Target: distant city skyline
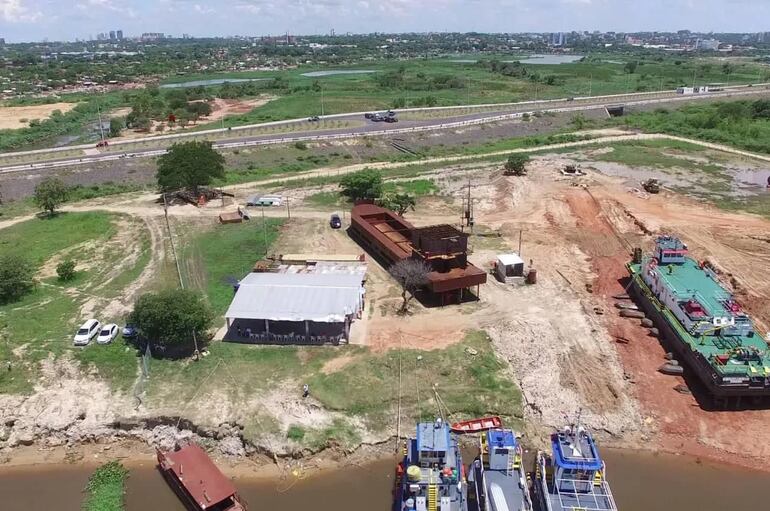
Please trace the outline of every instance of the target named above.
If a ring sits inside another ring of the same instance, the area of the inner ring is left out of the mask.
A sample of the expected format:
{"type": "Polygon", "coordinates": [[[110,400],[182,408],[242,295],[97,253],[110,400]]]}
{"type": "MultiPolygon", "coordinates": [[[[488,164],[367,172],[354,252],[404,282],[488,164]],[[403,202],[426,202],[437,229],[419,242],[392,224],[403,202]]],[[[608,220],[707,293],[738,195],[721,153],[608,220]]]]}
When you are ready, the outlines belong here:
{"type": "Polygon", "coordinates": [[[61,0],[0,0],[0,36],[9,42],[88,39],[90,35],[122,27],[125,37],[136,36],[146,32],[187,33],[197,37],[238,35],[327,34],[333,29],[337,34],[383,32],[521,32],[618,31],[622,32],[691,30],[702,32],[770,32],[770,2],[764,0],[415,0],[76,0],[63,10],[61,0]]]}

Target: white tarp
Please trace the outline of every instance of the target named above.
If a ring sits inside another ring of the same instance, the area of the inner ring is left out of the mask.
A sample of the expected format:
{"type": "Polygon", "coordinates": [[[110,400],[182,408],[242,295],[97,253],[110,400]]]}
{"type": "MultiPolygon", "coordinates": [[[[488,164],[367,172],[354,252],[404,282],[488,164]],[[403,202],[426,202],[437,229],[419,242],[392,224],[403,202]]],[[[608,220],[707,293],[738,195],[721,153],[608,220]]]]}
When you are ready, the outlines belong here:
{"type": "Polygon", "coordinates": [[[250,273],[241,282],[238,290],[226,314],[227,319],[265,319],[275,321],[293,321],[344,322],[346,315],[355,314],[362,308],[364,289],[362,285],[362,275],[350,274],[282,273],[250,273]]]}

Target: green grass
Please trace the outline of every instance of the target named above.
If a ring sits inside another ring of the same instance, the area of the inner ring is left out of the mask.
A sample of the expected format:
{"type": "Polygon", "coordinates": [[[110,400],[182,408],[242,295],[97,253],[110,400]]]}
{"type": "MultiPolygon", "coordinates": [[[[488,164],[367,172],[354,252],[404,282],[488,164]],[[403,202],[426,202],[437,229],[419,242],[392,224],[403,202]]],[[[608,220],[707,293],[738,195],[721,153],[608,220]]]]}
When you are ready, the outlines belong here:
{"type": "Polygon", "coordinates": [[[446,349],[426,351],[410,350],[392,350],[378,355],[362,348],[348,347],[356,359],[341,370],[330,374],[316,373],[309,378],[312,394],[328,408],[366,417],[369,424],[380,428],[392,423],[393,411],[397,404],[399,362],[402,368],[403,395],[402,410],[405,417],[416,419],[421,415],[425,418],[432,418],[436,409],[431,387],[436,385],[442,398],[454,417],[473,417],[488,414],[496,414],[510,419],[521,418],[521,394],[515,384],[505,376],[506,365],[496,355],[486,332],[475,331],[467,334],[461,342],[446,349]],[[476,350],[476,355],[470,356],[465,348],[476,350]],[[416,397],[419,391],[421,396],[419,404],[416,397]],[[351,393],[345,389],[357,389],[351,393]]]}
{"type": "Polygon", "coordinates": [[[200,285],[205,292],[214,311],[218,314],[223,314],[231,301],[233,294],[232,279],[239,280],[250,271],[257,260],[264,257],[269,247],[278,236],[282,221],[278,219],[266,219],[267,230],[263,230],[263,224],[258,212],[253,212],[252,220],[237,224],[217,225],[214,229],[199,233],[191,240],[189,247],[185,249],[183,259],[185,266],[184,276],[187,285],[200,285]]]}
{"type": "MultiPolygon", "coordinates": [[[[312,396],[328,408],[353,418],[362,418],[371,429],[381,431],[393,427],[398,397],[398,380],[399,358],[402,365],[403,397],[403,420],[431,419],[435,416],[436,406],[431,389],[435,383],[454,419],[496,413],[515,423],[522,417],[522,403],[520,391],[508,377],[506,364],[496,356],[491,342],[484,332],[470,332],[461,342],[448,348],[429,351],[409,350],[392,350],[385,353],[372,353],[368,348],[357,346],[329,347],[259,346],[224,343],[210,344],[210,355],[197,362],[155,359],[151,361],[147,402],[153,406],[179,406],[184,403],[203,403],[221,400],[223,392],[234,407],[239,407],[245,417],[254,418],[255,424],[247,426],[249,439],[257,439],[276,432],[280,425],[264,417],[254,401],[254,395],[279,390],[300,397],[302,381],[309,384],[312,396]],[[326,362],[340,356],[352,357],[352,361],[339,370],[328,374],[322,370],[326,362]],[[476,354],[471,356],[465,348],[472,348],[476,354]],[[415,399],[419,385],[420,403],[415,399]]],[[[331,425],[320,428],[308,428],[293,424],[284,434],[289,438],[315,449],[334,443],[353,446],[361,438],[352,421],[338,417],[331,425]]]]}
{"type": "Polygon", "coordinates": [[[82,511],[123,511],[125,507],[124,496],[125,498],[125,481],[128,475],[128,471],[119,461],[112,461],[99,467],[90,477],[86,489],[87,494],[82,507],[82,511]]]}
{"type": "Polygon", "coordinates": [[[403,181],[391,181],[384,184],[383,188],[385,193],[393,192],[398,193],[406,193],[417,197],[434,194],[438,191],[438,188],[433,180],[429,179],[413,179],[415,180],[403,181]]]}
{"type": "Polygon", "coordinates": [[[93,239],[107,239],[115,233],[109,214],[96,212],[86,213],[60,213],[51,218],[45,217],[32,219],[12,226],[2,230],[2,237],[0,237],[0,255],[13,254],[22,256],[34,264],[39,265],[61,250],[68,248],[93,239]]]}
{"type": "Polygon", "coordinates": [[[100,345],[93,343],[88,346],[77,351],[74,356],[81,364],[84,370],[89,371],[94,368],[99,377],[109,381],[112,388],[125,393],[130,390],[137,376],[138,368],[137,350],[131,345],[125,343],[120,336],[107,345],[100,345]]]}
{"type": "Polygon", "coordinates": [[[288,429],[286,437],[291,440],[297,441],[301,441],[305,437],[306,431],[302,426],[296,425],[291,425],[288,429]]]}
{"type": "MultiPolygon", "coordinates": [[[[0,306],[0,337],[0,359],[10,361],[13,369],[0,372],[0,393],[30,393],[37,379],[40,360],[70,352],[85,366],[94,364],[99,374],[117,389],[126,390],[135,377],[136,369],[133,353],[127,352],[119,341],[110,346],[92,345],[85,348],[73,349],[71,337],[74,328],[83,320],[78,313],[82,304],[94,295],[110,298],[115,296],[143,270],[149,259],[149,250],[145,250],[134,264],[123,272],[107,280],[107,275],[123,254],[121,247],[113,246],[111,253],[104,252],[104,263],[90,269],[78,271],[75,281],[63,283],[52,277],[39,282],[33,292],[16,302],[0,306]]],[[[12,253],[24,256],[36,266],[40,266],[57,253],[80,246],[73,256],[76,261],[84,261],[94,253],[95,245],[105,242],[116,234],[115,215],[104,213],[64,213],[51,218],[37,218],[19,223],[0,231],[0,254],[12,253]]],[[[150,242],[145,229],[137,241],[147,248],[150,242]]],[[[103,323],[120,319],[97,316],[103,323]]]]}
{"type": "Polygon", "coordinates": [[[770,118],[759,116],[751,109],[759,101],[732,101],[687,105],[677,110],[659,109],[655,111],[628,115],[616,121],[631,127],[639,128],[648,132],[669,134],[700,139],[710,142],[721,143],[759,153],[770,153],[770,118]]]}
{"type": "Polygon", "coordinates": [[[349,201],[337,191],[323,191],[307,196],[305,199],[306,204],[321,209],[339,207],[349,207],[349,201]]]}
{"type": "Polygon", "coordinates": [[[592,157],[594,160],[613,162],[633,167],[651,167],[661,169],[669,169],[676,168],[692,170],[708,173],[720,173],[724,170],[722,166],[709,163],[703,163],[677,156],[677,154],[696,154],[699,148],[691,144],[662,140],[653,141],[638,141],[623,143],[617,143],[609,145],[612,151],[599,154],[592,157]],[[665,154],[666,149],[669,154],[665,154]]]}

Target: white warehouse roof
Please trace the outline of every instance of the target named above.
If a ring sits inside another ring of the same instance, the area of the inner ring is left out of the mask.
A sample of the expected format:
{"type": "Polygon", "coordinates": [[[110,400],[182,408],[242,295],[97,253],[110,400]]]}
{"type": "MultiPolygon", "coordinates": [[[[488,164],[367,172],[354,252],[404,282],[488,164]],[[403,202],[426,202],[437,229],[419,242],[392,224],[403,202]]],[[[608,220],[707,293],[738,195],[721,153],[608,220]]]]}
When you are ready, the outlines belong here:
{"type": "Polygon", "coordinates": [[[320,273],[249,273],[240,283],[239,288],[226,314],[227,319],[265,319],[275,321],[293,321],[344,322],[346,315],[355,314],[362,308],[364,289],[362,283],[364,277],[360,274],[320,273]]]}

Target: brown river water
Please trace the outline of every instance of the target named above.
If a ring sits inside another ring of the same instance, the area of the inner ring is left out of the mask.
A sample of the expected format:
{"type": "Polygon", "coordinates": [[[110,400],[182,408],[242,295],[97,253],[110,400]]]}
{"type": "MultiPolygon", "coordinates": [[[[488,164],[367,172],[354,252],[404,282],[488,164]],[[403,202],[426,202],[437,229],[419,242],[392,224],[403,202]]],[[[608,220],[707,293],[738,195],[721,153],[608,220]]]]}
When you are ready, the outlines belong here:
{"type": "MultiPolygon", "coordinates": [[[[605,449],[603,453],[608,469],[608,478],[621,511],[752,511],[770,508],[768,497],[770,474],[701,462],[689,457],[605,449]]],[[[355,466],[299,480],[291,485],[286,481],[240,478],[235,483],[252,510],[377,511],[389,511],[394,461],[384,460],[361,466],[355,466]]],[[[53,465],[30,467],[0,467],[0,511],[79,511],[83,497],[82,491],[93,467],[70,465],[62,466],[53,465]]],[[[149,460],[144,466],[133,466],[127,484],[127,511],[185,511],[149,460]]]]}

